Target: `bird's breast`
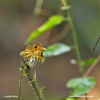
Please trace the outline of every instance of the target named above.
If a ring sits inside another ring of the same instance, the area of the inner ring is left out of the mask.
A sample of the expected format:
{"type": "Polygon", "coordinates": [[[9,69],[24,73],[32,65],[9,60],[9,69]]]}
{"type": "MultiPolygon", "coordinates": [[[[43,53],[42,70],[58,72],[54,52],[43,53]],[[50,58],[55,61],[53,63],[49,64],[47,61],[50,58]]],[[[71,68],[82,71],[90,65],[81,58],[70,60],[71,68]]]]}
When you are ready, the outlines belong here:
{"type": "Polygon", "coordinates": [[[27,57],[29,58],[24,58],[22,59],[24,64],[27,66],[29,66],[31,68],[35,68],[39,66],[42,62],[42,59],[41,58],[33,57],[27,57]]]}

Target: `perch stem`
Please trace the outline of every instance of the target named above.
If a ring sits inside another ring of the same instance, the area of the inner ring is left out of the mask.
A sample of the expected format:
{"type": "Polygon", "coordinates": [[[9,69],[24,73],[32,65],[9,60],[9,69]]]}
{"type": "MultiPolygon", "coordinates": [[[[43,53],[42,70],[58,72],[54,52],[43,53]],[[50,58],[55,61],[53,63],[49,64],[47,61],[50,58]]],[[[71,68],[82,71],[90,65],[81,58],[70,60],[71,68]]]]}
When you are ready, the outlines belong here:
{"type": "MultiPolygon", "coordinates": [[[[19,87],[18,96],[18,100],[22,99],[20,98],[21,94],[22,82],[23,75],[22,74],[22,70],[21,72],[19,82],[19,87]]],[[[22,69],[23,71],[23,68],[22,69]]]]}
{"type": "MultiPolygon", "coordinates": [[[[36,93],[38,98],[40,99],[38,100],[45,100],[45,99],[41,90],[39,87],[37,80],[35,80],[33,81],[34,76],[32,74],[31,70],[27,69],[27,75],[32,85],[32,86],[34,89],[36,93]]],[[[36,72],[36,71],[35,70],[35,72],[36,72]]]]}

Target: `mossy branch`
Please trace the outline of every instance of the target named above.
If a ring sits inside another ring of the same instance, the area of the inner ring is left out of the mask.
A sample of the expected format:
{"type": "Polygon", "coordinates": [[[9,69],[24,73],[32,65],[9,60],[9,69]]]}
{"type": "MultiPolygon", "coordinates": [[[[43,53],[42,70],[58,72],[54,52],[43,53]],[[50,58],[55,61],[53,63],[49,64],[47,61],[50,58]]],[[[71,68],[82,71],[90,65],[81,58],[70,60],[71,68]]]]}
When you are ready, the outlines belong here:
{"type": "Polygon", "coordinates": [[[21,93],[22,81],[22,77],[24,76],[28,76],[29,79],[32,86],[33,87],[36,94],[39,100],[45,100],[44,96],[43,95],[42,90],[39,86],[37,80],[38,79],[34,79],[34,75],[32,74],[31,69],[30,69],[25,66],[21,68],[19,68],[21,72],[21,74],[19,82],[19,89],[18,100],[21,100],[20,95],[21,97],[21,93]]]}
{"type": "Polygon", "coordinates": [[[28,68],[25,71],[32,85],[32,86],[34,89],[38,98],[39,98],[39,100],[45,100],[44,96],[43,96],[42,90],[40,88],[38,84],[37,80],[34,80],[34,75],[32,74],[31,69],[28,69],[28,68]],[[33,81],[34,80],[34,81],[33,81]]]}
{"type": "Polygon", "coordinates": [[[22,70],[20,70],[21,72],[19,81],[19,85],[18,96],[18,100],[20,100],[21,92],[22,85],[22,81],[23,75],[21,74],[23,74],[22,70]]]}

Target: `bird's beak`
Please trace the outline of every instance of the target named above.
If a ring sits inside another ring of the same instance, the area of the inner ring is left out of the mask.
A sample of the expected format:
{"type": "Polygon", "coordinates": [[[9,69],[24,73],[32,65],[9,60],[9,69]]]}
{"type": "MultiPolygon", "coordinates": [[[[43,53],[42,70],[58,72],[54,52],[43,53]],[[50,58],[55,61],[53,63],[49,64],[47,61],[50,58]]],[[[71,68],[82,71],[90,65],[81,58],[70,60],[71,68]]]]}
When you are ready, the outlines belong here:
{"type": "Polygon", "coordinates": [[[48,50],[46,48],[42,47],[42,49],[43,51],[48,50]]]}

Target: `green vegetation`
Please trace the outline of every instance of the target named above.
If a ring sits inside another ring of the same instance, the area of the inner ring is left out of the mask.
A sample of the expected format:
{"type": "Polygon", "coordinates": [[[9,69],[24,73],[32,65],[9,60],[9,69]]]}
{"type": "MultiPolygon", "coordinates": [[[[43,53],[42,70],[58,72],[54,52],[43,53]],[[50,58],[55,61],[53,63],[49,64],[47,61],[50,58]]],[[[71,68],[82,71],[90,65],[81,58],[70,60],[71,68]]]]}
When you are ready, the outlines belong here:
{"type": "MultiPolygon", "coordinates": [[[[65,0],[61,0],[62,5],[61,9],[65,11],[66,11],[67,18],[62,15],[54,15],[49,18],[44,24],[39,27],[37,28],[39,29],[32,31],[34,32],[31,32],[25,43],[29,43],[30,41],[34,41],[34,39],[43,34],[48,30],[65,21],[67,21],[69,24],[72,32],[73,40],[74,41],[73,46],[75,48],[71,48],[73,47],[66,44],[61,43],[57,43],[50,45],[47,47],[47,51],[44,51],[44,55],[45,59],[47,57],[57,56],[70,51],[73,50],[77,51],[76,52],[77,59],[75,63],[75,65],[77,65],[80,71],[81,75],[81,77],[77,77],[69,80],[66,84],[66,88],[72,88],[72,91],[68,94],[71,96],[76,96],[74,97],[67,97],[61,100],[76,100],[78,97],[79,96],[85,95],[95,86],[96,82],[96,80],[92,77],[87,76],[89,73],[87,75],[83,75],[85,74],[84,68],[87,66],[90,66],[91,69],[91,66],[95,66],[96,64],[96,62],[98,58],[91,58],[87,60],[82,60],[81,55],[78,44],[77,35],[77,33],[74,27],[72,19],[70,14],[69,9],[71,9],[71,5],[70,7],[65,0]]],[[[87,100],[87,98],[85,99],[87,100]]]]}

